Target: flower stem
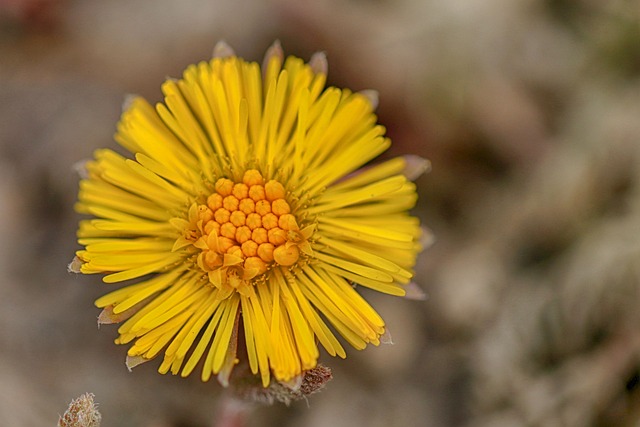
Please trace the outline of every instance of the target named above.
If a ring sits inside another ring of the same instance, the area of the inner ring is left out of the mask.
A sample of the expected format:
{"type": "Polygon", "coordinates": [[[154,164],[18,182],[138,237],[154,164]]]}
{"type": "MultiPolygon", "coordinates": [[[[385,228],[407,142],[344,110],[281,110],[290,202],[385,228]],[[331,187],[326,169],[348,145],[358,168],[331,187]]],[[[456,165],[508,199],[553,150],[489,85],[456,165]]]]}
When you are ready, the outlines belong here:
{"type": "Polygon", "coordinates": [[[220,398],[217,414],[213,424],[214,427],[246,427],[248,417],[255,405],[239,399],[230,395],[225,395],[220,398]]]}

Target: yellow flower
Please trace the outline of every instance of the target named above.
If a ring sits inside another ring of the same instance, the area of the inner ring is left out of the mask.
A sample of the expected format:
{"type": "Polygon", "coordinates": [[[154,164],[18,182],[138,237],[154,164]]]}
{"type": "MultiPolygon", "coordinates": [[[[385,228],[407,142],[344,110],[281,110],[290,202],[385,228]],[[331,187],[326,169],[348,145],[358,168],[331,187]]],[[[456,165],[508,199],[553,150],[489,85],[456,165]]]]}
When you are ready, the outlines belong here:
{"type": "Polygon", "coordinates": [[[130,159],[107,149],[97,151],[86,167],[87,177],[81,181],[77,211],[94,217],[80,222],[77,241],[85,248],[77,252],[76,265],[82,274],[105,273],[104,283],[140,280],[97,299],[103,322],[121,322],[117,344],[133,343],[128,352],[129,366],[164,355],[158,372],[189,375],[201,361],[203,382],[215,374],[226,385],[233,366],[242,358],[267,387],[272,376],[280,382],[292,381],[317,365],[320,344],[331,356],[347,356],[335,332],[358,350],[370,343],[378,345],[386,325],[356,290],[355,284],[393,295],[403,295],[412,277],[421,232],[418,220],[407,213],[417,200],[415,185],[406,178],[407,158],[398,158],[358,171],[391,145],[382,126],[376,124],[372,96],[326,86],[326,58],[317,53],[308,64],[295,57],[284,58],[277,42],[267,53],[263,66],[237,58],[225,45],[218,45],[214,59],[187,67],[181,80],[167,80],[162,87],[165,100],[154,107],[138,96],[128,102],[114,138],[134,156],[130,159]]]}

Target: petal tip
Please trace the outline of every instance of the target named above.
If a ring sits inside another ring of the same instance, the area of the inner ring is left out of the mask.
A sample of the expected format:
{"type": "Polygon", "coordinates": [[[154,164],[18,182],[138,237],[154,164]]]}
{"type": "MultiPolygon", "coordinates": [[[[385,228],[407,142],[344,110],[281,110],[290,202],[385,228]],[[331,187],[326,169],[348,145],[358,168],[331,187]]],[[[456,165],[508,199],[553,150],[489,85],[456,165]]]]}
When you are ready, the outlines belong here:
{"type": "Polygon", "coordinates": [[[394,343],[392,337],[388,328],[385,328],[384,332],[380,337],[380,343],[386,345],[393,345],[394,343]]]}
{"type": "Polygon", "coordinates": [[[403,157],[405,161],[405,167],[403,173],[406,178],[411,181],[414,181],[423,174],[429,172],[431,168],[431,162],[428,160],[417,155],[405,155],[403,157]]]}
{"type": "Polygon", "coordinates": [[[315,74],[321,74],[328,75],[328,62],[327,57],[325,52],[320,51],[313,54],[309,61],[309,65],[315,74]]]}
{"type": "Polygon", "coordinates": [[[125,364],[129,372],[132,372],[133,368],[134,368],[140,365],[149,361],[151,359],[147,359],[142,356],[131,356],[127,355],[126,359],[125,364]]]}
{"type": "Polygon", "coordinates": [[[135,101],[138,97],[138,95],[132,94],[126,94],[122,103],[122,104],[121,108],[123,113],[129,110],[133,105],[135,101]]]}
{"type": "Polygon", "coordinates": [[[417,283],[413,282],[409,282],[405,287],[406,292],[404,298],[411,300],[424,301],[428,299],[428,296],[425,291],[421,289],[417,283]]]}
{"type": "Polygon", "coordinates": [[[282,62],[284,58],[284,52],[280,40],[275,40],[273,44],[266,51],[262,66],[262,69],[265,70],[273,58],[278,58],[282,62]]]}
{"type": "Polygon", "coordinates": [[[431,246],[436,242],[436,238],[432,231],[426,227],[424,226],[420,226],[421,234],[419,240],[420,245],[422,249],[425,249],[431,246]]]}
{"type": "Polygon", "coordinates": [[[222,59],[231,57],[235,56],[235,52],[231,46],[222,40],[217,42],[213,50],[212,55],[213,58],[218,58],[222,59]]]}
{"type": "Polygon", "coordinates": [[[372,110],[376,110],[378,106],[379,102],[379,92],[375,90],[371,89],[366,89],[359,92],[358,93],[363,96],[368,100],[372,107],[372,110]]]}
{"type": "Polygon", "coordinates": [[[84,263],[78,256],[75,256],[69,264],[68,263],[67,270],[68,272],[77,274],[81,273],[81,268],[84,263]]]}

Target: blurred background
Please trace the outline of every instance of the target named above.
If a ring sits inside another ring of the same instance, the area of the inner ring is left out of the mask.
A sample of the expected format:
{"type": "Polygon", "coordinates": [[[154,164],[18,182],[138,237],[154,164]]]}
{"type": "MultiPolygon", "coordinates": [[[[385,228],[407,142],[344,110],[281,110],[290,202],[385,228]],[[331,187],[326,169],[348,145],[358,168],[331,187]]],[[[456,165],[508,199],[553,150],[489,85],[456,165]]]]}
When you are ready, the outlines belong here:
{"type": "Polygon", "coordinates": [[[317,49],[328,53],[330,84],[357,90],[373,88],[380,92],[379,120],[395,143],[386,156],[411,153],[431,159],[433,171],[417,180],[421,198],[415,212],[436,236],[436,243],[419,257],[416,280],[429,297],[426,301],[413,301],[367,292],[367,297],[387,321],[394,344],[348,352],[347,360],[322,359],[334,370],[334,381],[307,402],[258,407],[249,420],[249,426],[487,427],[536,426],[640,426],[640,2],[636,0],[316,0],[187,0],[0,0],[0,419],[5,426],[53,426],[71,399],[85,392],[94,392],[107,427],[211,427],[221,389],[218,383],[156,375],[157,362],[146,364],[129,373],[123,364],[127,347],[114,345],[115,327],[96,328],[95,298],[111,289],[97,278],[69,275],[66,268],[76,249],[75,230],[79,217],[73,210],[78,180],[73,167],[99,147],[115,147],[112,137],[125,95],[133,92],[159,102],[161,84],[167,76],[179,77],[187,65],[208,58],[216,41],[224,39],[244,58],[258,61],[274,39],[281,39],[285,52],[307,58],[317,49]]]}

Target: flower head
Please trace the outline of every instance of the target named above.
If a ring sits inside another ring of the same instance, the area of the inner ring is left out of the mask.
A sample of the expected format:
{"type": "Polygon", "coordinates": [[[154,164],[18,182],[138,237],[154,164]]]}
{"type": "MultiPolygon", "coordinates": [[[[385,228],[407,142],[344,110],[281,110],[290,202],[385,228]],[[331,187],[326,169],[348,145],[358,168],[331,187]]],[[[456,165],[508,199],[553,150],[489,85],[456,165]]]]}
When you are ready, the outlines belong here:
{"type": "Polygon", "coordinates": [[[154,107],[139,96],[130,100],[117,127],[116,140],[133,155],[130,159],[108,149],[95,151],[95,159],[86,164],[87,177],[81,181],[77,211],[94,216],[80,222],[78,236],[83,249],[77,252],[76,266],[82,274],[103,273],[106,284],[139,280],[99,298],[95,304],[104,310],[100,318],[103,323],[125,322],[119,327],[118,344],[133,343],[128,352],[130,366],[162,355],[159,372],[188,375],[201,363],[204,382],[214,374],[226,385],[233,366],[242,358],[266,388],[272,377],[282,382],[294,381],[317,364],[320,344],[331,356],[346,356],[337,334],[358,350],[379,342],[386,325],[355,288],[355,284],[399,296],[412,277],[420,233],[419,221],[406,212],[416,203],[415,185],[405,177],[406,159],[398,158],[361,170],[362,166],[387,149],[390,142],[376,121],[370,96],[326,86],[326,58],[317,54],[308,65],[294,56],[284,60],[278,43],[268,51],[263,66],[237,58],[228,48],[214,50],[225,54],[187,68],[182,79],[166,81],[162,87],[165,99],[154,107]]]}

